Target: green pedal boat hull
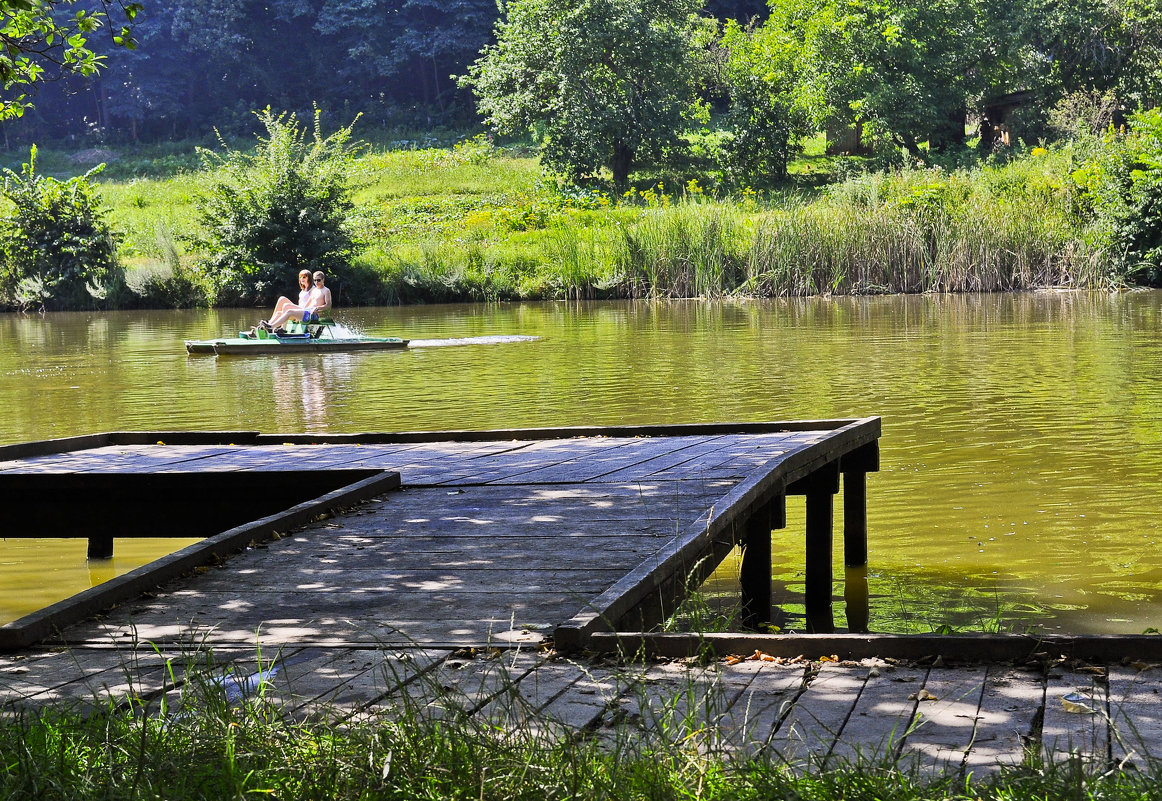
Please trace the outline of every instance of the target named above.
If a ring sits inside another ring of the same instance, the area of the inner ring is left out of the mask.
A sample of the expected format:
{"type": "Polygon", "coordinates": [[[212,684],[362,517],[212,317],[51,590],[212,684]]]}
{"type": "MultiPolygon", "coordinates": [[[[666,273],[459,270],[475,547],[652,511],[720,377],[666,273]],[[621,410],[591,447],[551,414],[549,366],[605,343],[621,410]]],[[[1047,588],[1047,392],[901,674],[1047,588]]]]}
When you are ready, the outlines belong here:
{"type": "Polygon", "coordinates": [[[396,350],[408,347],[408,340],[393,337],[323,338],[309,338],[300,336],[282,337],[272,335],[264,339],[230,338],[184,342],[189,354],[238,355],[271,355],[386,350],[396,350]]]}

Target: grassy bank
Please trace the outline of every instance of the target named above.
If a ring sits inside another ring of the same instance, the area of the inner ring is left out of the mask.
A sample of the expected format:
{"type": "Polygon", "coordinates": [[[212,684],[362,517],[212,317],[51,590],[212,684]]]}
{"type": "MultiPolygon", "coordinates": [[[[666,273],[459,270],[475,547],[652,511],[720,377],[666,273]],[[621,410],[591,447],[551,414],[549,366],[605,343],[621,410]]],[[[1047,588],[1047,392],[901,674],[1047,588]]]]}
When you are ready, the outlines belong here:
{"type": "MultiPolygon", "coordinates": [[[[726,193],[709,189],[713,175],[675,185],[645,184],[618,198],[601,191],[561,187],[543,174],[534,152],[519,148],[496,148],[478,139],[453,147],[372,150],[357,160],[356,225],[362,246],[350,273],[337,282],[341,302],[349,305],[471,300],[720,296],[729,294],[769,296],[947,291],[992,291],[1055,287],[1102,288],[1122,281],[1091,241],[1070,176],[1073,156],[1068,149],[1030,154],[1007,163],[956,171],[918,169],[859,175],[818,188],[808,176],[828,173],[833,163],[818,154],[793,165],[798,181],[787,192],[760,195],[748,190],[726,193]]],[[[129,290],[121,305],[173,306],[205,304],[209,300],[188,244],[197,230],[195,199],[211,178],[173,154],[174,171],[166,177],[127,178],[122,168],[101,179],[100,194],[111,208],[129,290]]]]}
{"type": "MultiPolygon", "coordinates": [[[[285,713],[262,689],[239,698],[228,691],[229,683],[205,667],[170,696],[88,708],[59,706],[38,710],[8,711],[0,721],[0,796],[8,798],[70,799],[422,799],[763,799],[915,801],[951,800],[1134,799],[1153,797],[1159,776],[1154,768],[1112,771],[1099,775],[1079,762],[1045,763],[1036,755],[987,779],[941,776],[886,759],[868,759],[795,771],[771,757],[740,757],[722,749],[712,728],[704,725],[681,692],[645,725],[613,724],[591,730],[573,731],[528,714],[519,695],[463,693],[419,676],[368,711],[355,716],[334,708],[296,717],[285,713]]],[[[497,659],[495,683],[504,686],[503,659],[497,659]]]]}

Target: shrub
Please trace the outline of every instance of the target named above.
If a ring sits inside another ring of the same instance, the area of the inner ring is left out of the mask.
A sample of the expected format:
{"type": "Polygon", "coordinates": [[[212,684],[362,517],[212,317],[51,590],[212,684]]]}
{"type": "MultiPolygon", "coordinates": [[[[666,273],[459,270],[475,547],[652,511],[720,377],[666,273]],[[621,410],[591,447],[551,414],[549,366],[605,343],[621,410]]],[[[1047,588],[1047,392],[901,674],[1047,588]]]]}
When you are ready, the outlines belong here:
{"type": "Polygon", "coordinates": [[[282,285],[292,286],[294,277],[301,269],[320,270],[340,279],[346,272],[356,248],[352,227],[352,173],[358,148],[348,145],[353,124],[325,138],[321,134],[320,113],[316,108],[312,138],[287,112],[275,116],[269,108],[256,113],[266,130],[254,153],[201,151],[205,167],[217,170],[221,178],[196,199],[198,218],[204,230],[192,243],[203,254],[200,265],[218,303],[252,303],[258,305],[273,302],[282,285]]]}
{"type": "Polygon", "coordinates": [[[0,219],[0,303],[21,308],[70,309],[95,307],[101,301],[116,302],[123,287],[122,273],[116,258],[114,235],[105,219],[106,212],[89,180],[105,166],[101,165],[81,176],[62,181],[36,173],[37,148],[33,146],[19,174],[4,167],[3,197],[11,204],[10,213],[0,219]]]}
{"type": "Polygon", "coordinates": [[[1162,284],[1162,109],[1149,109],[1131,115],[1129,130],[1123,134],[1111,128],[1106,136],[1105,147],[1095,160],[1075,172],[1074,177],[1081,187],[1094,215],[1097,244],[1105,250],[1117,278],[1130,282],[1144,282],[1156,285],[1162,284]]]}

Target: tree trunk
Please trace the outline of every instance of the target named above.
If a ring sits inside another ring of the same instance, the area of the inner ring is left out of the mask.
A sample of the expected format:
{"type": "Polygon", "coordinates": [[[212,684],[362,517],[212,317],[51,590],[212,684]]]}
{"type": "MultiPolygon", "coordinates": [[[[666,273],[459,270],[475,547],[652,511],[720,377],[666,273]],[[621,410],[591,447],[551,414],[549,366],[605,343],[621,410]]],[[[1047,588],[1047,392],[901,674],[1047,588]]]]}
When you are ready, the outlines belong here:
{"type": "Polygon", "coordinates": [[[962,102],[949,110],[943,123],[930,137],[930,151],[938,153],[947,152],[950,147],[963,145],[965,138],[965,124],[967,116],[967,110],[966,103],[962,102]]]}
{"type": "Polygon", "coordinates": [[[609,165],[612,172],[615,186],[619,194],[627,190],[628,178],[633,163],[633,150],[626,144],[622,142],[614,142],[613,154],[609,165]]]}

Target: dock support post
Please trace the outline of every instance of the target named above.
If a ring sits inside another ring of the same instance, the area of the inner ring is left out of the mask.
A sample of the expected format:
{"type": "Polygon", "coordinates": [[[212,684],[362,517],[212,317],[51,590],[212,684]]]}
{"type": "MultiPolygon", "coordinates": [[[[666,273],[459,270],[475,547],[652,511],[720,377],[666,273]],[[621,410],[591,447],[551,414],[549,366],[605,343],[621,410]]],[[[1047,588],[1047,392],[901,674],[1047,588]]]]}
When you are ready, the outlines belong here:
{"type": "Polygon", "coordinates": [[[866,513],[866,473],[862,471],[845,471],[843,481],[844,543],[844,561],[846,567],[855,567],[866,566],[868,562],[866,513]]]}
{"type": "Polygon", "coordinates": [[[87,559],[108,559],[113,557],[114,544],[112,535],[95,535],[88,538],[87,559]]]}
{"type": "Polygon", "coordinates": [[[832,600],[833,496],[839,489],[839,461],[833,461],[792,485],[788,491],[806,495],[806,536],[805,597],[807,628],[810,633],[834,633],[832,600]]]}
{"type": "Polygon", "coordinates": [[[825,491],[813,491],[806,494],[806,539],[805,600],[808,631],[812,633],[834,633],[834,625],[832,605],[832,575],[833,519],[832,494],[825,491]]]}
{"type": "Polygon", "coordinates": [[[740,570],[741,598],[743,624],[748,628],[754,629],[770,621],[771,604],[772,558],[771,531],[786,526],[785,496],[780,495],[759,507],[746,521],[743,537],[740,570]]]}
{"type": "Polygon", "coordinates": [[[843,457],[840,469],[843,474],[844,552],[845,574],[844,596],[846,617],[849,631],[855,633],[867,632],[869,621],[869,591],[867,581],[867,565],[868,561],[867,528],[866,475],[879,469],[879,450],[878,441],[864,446],[843,457]]]}
{"type": "Polygon", "coordinates": [[[867,573],[866,473],[859,471],[843,472],[844,551],[845,575],[844,590],[845,612],[848,630],[852,633],[864,633],[868,632],[870,612],[867,573]]]}

